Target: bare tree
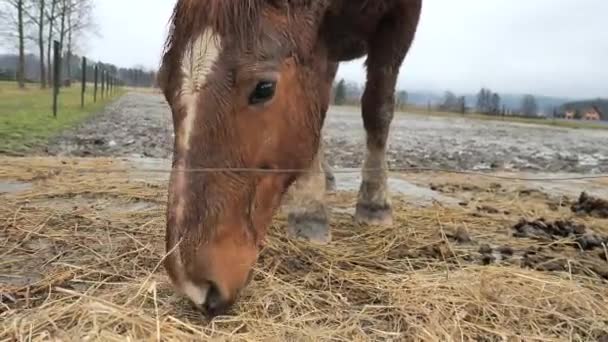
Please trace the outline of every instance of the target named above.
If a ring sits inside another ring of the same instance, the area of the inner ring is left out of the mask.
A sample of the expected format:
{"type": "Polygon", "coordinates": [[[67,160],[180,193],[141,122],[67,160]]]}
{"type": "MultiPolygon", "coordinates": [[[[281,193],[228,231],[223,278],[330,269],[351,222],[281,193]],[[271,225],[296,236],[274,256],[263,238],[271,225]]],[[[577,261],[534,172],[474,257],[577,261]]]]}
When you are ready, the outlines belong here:
{"type": "Polygon", "coordinates": [[[441,110],[448,111],[453,111],[455,112],[460,110],[459,100],[456,96],[455,94],[450,91],[446,91],[444,95],[443,103],[439,106],[441,110]]]}
{"type": "Polygon", "coordinates": [[[46,88],[47,83],[45,75],[46,75],[44,56],[44,33],[45,11],[45,0],[38,0],[38,42],[39,48],[40,70],[40,76],[41,88],[46,88]]]}
{"type": "Polygon", "coordinates": [[[477,97],[477,112],[485,114],[489,114],[491,110],[491,97],[492,92],[488,89],[482,88],[478,94],[477,97]]]}
{"type": "Polygon", "coordinates": [[[404,110],[406,108],[408,99],[408,95],[407,91],[403,90],[397,90],[395,96],[395,104],[396,108],[400,110],[404,110]]]}
{"type": "Polygon", "coordinates": [[[345,104],[346,100],[346,89],[345,82],[342,78],[336,86],[335,91],[334,103],[339,106],[345,104]]]}
{"type": "Polygon", "coordinates": [[[26,7],[25,0],[1,0],[0,18],[6,27],[4,29],[4,34],[8,39],[17,41],[18,50],[19,52],[16,75],[19,88],[25,88],[25,28],[26,22],[25,17],[26,7]]]}
{"type": "Polygon", "coordinates": [[[59,33],[59,39],[62,52],[65,50],[66,82],[67,87],[71,85],[71,81],[72,71],[71,73],[72,64],[71,57],[72,59],[74,44],[75,40],[83,36],[87,33],[96,31],[96,26],[92,15],[94,7],[93,0],[61,0],[60,10],[61,26],[59,33]],[[65,44],[67,39],[67,45],[65,44]]]}
{"type": "Polygon", "coordinates": [[[490,113],[494,115],[498,115],[500,114],[501,106],[500,107],[501,100],[500,96],[496,93],[493,93],[490,101],[491,105],[490,113]]]}
{"type": "Polygon", "coordinates": [[[522,101],[521,111],[523,116],[536,116],[538,112],[538,106],[534,96],[532,95],[525,95],[522,101]]]}
{"type": "Polygon", "coordinates": [[[44,47],[44,29],[46,20],[45,13],[46,7],[45,9],[46,0],[27,0],[27,8],[24,12],[32,26],[36,28],[36,31],[34,35],[27,37],[38,45],[40,61],[39,60],[40,68],[40,84],[42,88],[46,88],[46,72],[44,56],[45,56],[44,47]]]}
{"type": "Polygon", "coordinates": [[[46,17],[48,24],[47,52],[47,79],[50,85],[53,81],[52,73],[51,54],[51,48],[53,40],[54,34],[54,25],[57,18],[57,9],[59,0],[50,0],[50,8],[47,8],[46,17]]]}

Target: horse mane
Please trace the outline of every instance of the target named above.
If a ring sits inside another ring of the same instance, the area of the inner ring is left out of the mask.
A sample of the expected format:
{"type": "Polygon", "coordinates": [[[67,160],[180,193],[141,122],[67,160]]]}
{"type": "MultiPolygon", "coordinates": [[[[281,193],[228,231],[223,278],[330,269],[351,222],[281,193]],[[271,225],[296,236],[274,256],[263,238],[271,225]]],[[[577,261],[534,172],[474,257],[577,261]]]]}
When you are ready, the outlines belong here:
{"type": "Polygon", "coordinates": [[[252,40],[259,39],[262,28],[262,23],[260,19],[265,9],[272,8],[286,11],[288,21],[298,22],[318,20],[319,16],[329,2],[328,0],[178,0],[170,19],[170,29],[165,44],[163,54],[175,49],[179,51],[194,37],[198,35],[204,30],[210,28],[221,35],[229,35],[239,43],[250,45],[252,40]],[[298,13],[298,9],[312,9],[304,19],[298,13]]]}
{"type": "Polygon", "coordinates": [[[229,34],[238,39],[244,39],[258,34],[260,28],[258,19],[262,10],[262,6],[266,0],[178,0],[170,18],[170,28],[165,45],[165,52],[169,51],[176,47],[179,50],[190,41],[192,37],[196,36],[206,29],[211,29],[217,33],[222,34],[229,34]]]}

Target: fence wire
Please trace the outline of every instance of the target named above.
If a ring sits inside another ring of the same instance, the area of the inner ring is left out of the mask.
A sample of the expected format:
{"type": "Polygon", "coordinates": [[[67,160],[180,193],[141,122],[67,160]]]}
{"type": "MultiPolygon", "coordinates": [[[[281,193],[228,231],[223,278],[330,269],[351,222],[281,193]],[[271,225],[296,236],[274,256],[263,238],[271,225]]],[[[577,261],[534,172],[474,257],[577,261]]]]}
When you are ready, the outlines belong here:
{"type": "MultiPolygon", "coordinates": [[[[299,169],[278,169],[256,168],[189,168],[185,169],[179,168],[166,169],[152,168],[91,168],[63,166],[37,166],[10,164],[7,166],[24,168],[33,171],[42,171],[59,172],[66,171],[87,174],[101,173],[105,174],[114,173],[152,173],[169,174],[173,172],[196,173],[251,173],[274,174],[286,173],[311,174],[324,174],[328,172],[321,170],[299,169]]],[[[505,180],[520,181],[555,182],[587,180],[604,179],[608,179],[608,174],[604,173],[591,175],[584,175],[556,177],[530,177],[506,176],[476,171],[459,170],[442,168],[418,167],[398,167],[390,168],[330,168],[329,173],[334,174],[344,174],[378,172],[385,172],[395,174],[429,172],[466,175],[505,180]]]]}

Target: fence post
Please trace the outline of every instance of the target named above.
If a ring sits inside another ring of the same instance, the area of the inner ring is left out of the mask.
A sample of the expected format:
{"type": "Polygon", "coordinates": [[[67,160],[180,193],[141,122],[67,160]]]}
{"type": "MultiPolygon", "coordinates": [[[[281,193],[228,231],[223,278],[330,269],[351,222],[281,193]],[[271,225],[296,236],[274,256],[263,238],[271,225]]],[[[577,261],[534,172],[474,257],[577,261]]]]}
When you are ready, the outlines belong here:
{"type": "Polygon", "coordinates": [[[82,57],[82,74],[81,103],[81,108],[84,108],[85,101],[86,81],[86,76],[87,66],[86,57],[82,57]]]}
{"type": "Polygon", "coordinates": [[[60,44],[56,39],[53,43],[54,50],[53,87],[53,115],[56,119],[57,115],[58,103],[58,99],[60,83],[61,62],[60,49],[61,49],[60,44]]]}
{"type": "Polygon", "coordinates": [[[98,64],[95,64],[94,69],[94,103],[96,103],[97,99],[98,81],[98,64]]]}

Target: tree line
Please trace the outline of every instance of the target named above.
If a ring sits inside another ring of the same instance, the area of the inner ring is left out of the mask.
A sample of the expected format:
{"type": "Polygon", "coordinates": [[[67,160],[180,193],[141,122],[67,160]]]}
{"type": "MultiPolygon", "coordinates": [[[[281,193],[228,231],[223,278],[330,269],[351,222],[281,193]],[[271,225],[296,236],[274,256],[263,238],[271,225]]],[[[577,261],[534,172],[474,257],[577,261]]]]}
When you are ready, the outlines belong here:
{"type": "Polygon", "coordinates": [[[527,94],[523,96],[519,108],[508,108],[502,102],[501,96],[497,93],[484,87],[477,93],[475,106],[468,110],[465,96],[458,97],[450,91],[446,91],[443,100],[439,106],[440,110],[451,112],[457,112],[464,113],[471,110],[478,113],[488,115],[519,115],[529,117],[533,117],[538,115],[539,110],[536,99],[533,95],[527,94]]]}
{"type": "MultiPolygon", "coordinates": [[[[539,112],[539,108],[536,98],[532,95],[528,94],[523,96],[519,105],[517,108],[511,108],[504,104],[501,97],[498,93],[484,87],[476,95],[472,103],[467,103],[467,96],[458,96],[451,91],[446,91],[441,99],[435,102],[434,107],[430,101],[426,106],[430,111],[433,107],[441,111],[450,112],[463,113],[474,112],[489,115],[515,115],[531,117],[537,116],[539,112]]],[[[363,89],[360,85],[354,82],[348,82],[343,79],[341,79],[332,86],[332,103],[335,105],[359,105],[363,89]]],[[[397,89],[394,95],[396,109],[401,110],[412,104],[408,102],[410,96],[407,91],[397,89]]],[[[420,107],[420,96],[417,96],[418,104],[420,107]]]]}
{"type": "MultiPolygon", "coordinates": [[[[89,34],[95,34],[97,29],[93,16],[93,0],[0,0],[0,29],[4,42],[18,49],[18,61],[16,69],[16,79],[20,88],[25,88],[25,56],[27,46],[32,45],[36,46],[39,62],[40,85],[44,88],[53,82],[52,62],[52,53],[53,41],[58,40],[61,54],[66,60],[66,67],[65,74],[70,75],[72,64],[70,60],[77,45],[85,40],[89,34]]],[[[67,82],[69,86],[71,80],[68,76],[67,82]]]]}
{"type": "MultiPolygon", "coordinates": [[[[333,105],[360,105],[360,99],[363,93],[363,87],[354,82],[347,82],[341,78],[338,82],[333,84],[331,100],[333,105]]],[[[395,93],[395,107],[400,110],[405,109],[408,99],[408,93],[404,90],[397,90],[395,93]]]]}
{"type": "MultiPolygon", "coordinates": [[[[14,70],[14,74],[10,75],[10,69],[6,70],[6,65],[0,67],[0,77],[5,78],[15,78],[20,88],[24,88],[26,83],[26,54],[28,49],[36,51],[38,68],[37,79],[43,89],[53,84],[53,42],[58,40],[62,63],[59,68],[61,77],[60,83],[64,86],[70,86],[73,80],[80,79],[82,74],[81,59],[74,51],[81,50],[88,39],[98,34],[98,28],[94,18],[94,0],[0,0],[0,43],[16,50],[17,60],[14,70]]],[[[111,64],[99,63],[98,66],[121,79],[122,83],[133,86],[153,86],[155,73],[142,67],[130,68],[119,68],[111,64]]],[[[90,61],[87,68],[87,79],[92,79],[94,62],[90,61]]]]}

